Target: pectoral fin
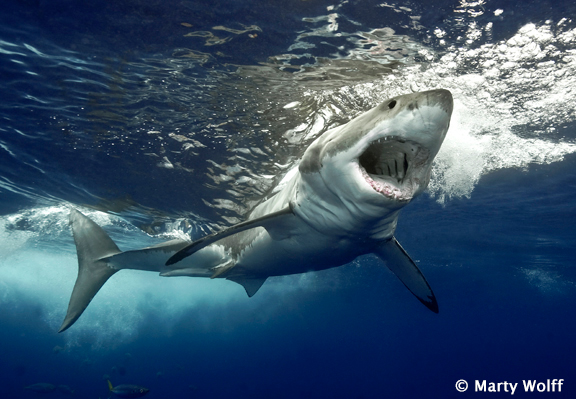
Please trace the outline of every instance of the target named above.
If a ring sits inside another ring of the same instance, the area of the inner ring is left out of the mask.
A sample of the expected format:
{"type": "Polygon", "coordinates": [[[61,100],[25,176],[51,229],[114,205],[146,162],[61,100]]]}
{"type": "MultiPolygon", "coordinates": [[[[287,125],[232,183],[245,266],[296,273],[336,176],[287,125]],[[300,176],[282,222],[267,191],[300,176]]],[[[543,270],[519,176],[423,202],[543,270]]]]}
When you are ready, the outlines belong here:
{"type": "Polygon", "coordinates": [[[374,253],[384,261],[385,261],[387,266],[402,282],[426,307],[435,313],[438,313],[438,303],[432,290],[426,279],[414,262],[394,237],[393,238],[380,244],[374,253]]]}
{"type": "Polygon", "coordinates": [[[278,224],[281,224],[295,217],[291,205],[279,211],[257,218],[246,221],[235,225],[216,233],[204,237],[191,243],[176,253],[167,260],[166,265],[168,266],[176,263],[215,242],[232,235],[257,227],[271,228],[278,224]]]}

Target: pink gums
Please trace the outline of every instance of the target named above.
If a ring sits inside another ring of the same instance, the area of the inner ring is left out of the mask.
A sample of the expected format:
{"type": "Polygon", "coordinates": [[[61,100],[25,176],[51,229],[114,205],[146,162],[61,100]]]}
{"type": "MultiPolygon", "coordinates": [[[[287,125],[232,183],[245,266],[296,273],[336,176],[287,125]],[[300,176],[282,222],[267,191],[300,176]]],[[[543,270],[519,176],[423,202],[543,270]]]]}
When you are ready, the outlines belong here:
{"type": "Polygon", "coordinates": [[[410,201],[411,197],[398,188],[390,184],[384,182],[376,181],[368,174],[364,168],[361,168],[362,174],[367,183],[376,191],[388,197],[398,201],[410,201]]]}

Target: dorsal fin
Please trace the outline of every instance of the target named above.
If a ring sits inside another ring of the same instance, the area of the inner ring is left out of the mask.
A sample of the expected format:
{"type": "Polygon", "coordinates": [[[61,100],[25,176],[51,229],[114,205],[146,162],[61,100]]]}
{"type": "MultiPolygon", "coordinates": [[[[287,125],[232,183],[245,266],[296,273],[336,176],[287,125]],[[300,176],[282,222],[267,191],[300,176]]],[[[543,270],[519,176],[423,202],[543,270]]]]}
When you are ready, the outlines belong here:
{"type": "Polygon", "coordinates": [[[277,223],[281,223],[284,219],[295,217],[292,208],[292,203],[289,206],[279,211],[268,214],[264,216],[249,220],[235,225],[213,234],[204,237],[197,240],[180,250],[167,260],[166,265],[168,266],[176,263],[205,247],[215,242],[227,237],[253,228],[260,227],[267,228],[277,223]]]}

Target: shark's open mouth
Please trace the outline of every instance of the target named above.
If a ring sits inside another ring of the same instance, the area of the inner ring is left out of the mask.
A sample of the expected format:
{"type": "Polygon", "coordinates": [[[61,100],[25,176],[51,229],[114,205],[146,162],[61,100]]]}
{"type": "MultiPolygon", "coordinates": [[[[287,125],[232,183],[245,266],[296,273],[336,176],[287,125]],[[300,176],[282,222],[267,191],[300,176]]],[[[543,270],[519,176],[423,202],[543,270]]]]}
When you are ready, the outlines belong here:
{"type": "Polygon", "coordinates": [[[376,191],[386,196],[399,201],[407,201],[411,199],[418,182],[412,178],[412,171],[426,162],[429,156],[429,151],[415,142],[392,136],[382,138],[372,142],[359,158],[359,163],[363,176],[368,184],[376,191]]]}

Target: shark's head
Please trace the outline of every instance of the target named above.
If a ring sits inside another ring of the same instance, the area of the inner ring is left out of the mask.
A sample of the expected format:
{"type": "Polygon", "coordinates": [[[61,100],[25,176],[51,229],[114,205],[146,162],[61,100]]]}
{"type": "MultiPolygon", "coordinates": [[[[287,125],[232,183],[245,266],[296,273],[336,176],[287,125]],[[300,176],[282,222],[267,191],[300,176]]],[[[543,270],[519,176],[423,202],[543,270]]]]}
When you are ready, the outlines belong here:
{"type": "Polygon", "coordinates": [[[434,90],[395,97],[360,115],[346,124],[328,131],[320,137],[306,150],[299,167],[303,180],[322,192],[319,196],[325,200],[331,196],[334,200],[325,202],[335,214],[335,218],[371,219],[381,217],[399,209],[425,190],[429,181],[433,161],[440,148],[448,129],[453,107],[452,94],[446,90],[434,90]],[[348,214],[334,208],[343,205],[348,214]]]}

